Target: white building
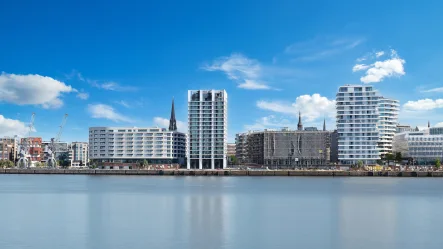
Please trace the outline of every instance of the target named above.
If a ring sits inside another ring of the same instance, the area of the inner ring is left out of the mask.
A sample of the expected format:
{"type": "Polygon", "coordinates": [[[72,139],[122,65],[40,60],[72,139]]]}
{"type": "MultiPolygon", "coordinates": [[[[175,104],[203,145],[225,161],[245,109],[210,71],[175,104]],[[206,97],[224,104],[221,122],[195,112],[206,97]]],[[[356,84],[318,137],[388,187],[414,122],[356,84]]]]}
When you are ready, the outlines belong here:
{"type": "Polygon", "coordinates": [[[225,90],[190,90],[188,93],[188,125],[189,133],[188,144],[187,169],[207,169],[226,168],[227,162],[226,154],[227,154],[227,114],[228,97],[225,90]]]}
{"type": "Polygon", "coordinates": [[[379,152],[377,147],[379,138],[378,124],[379,120],[378,105],[379,96],[372,86],[352,85],[346,85],[340,87],[336,97],[337,120],[338,142],[338,158],[341,164],[357,164],[359,160],[366,164],[375,164],[378,159],[380,159],[379,152]]]}
{"type": "Polygon", "coordinates": [[[71,147],[71,155],[72,153],[71,160],[71,167],[87,166],[89,162],[89,147],[87,142],[72,142],[71,147]]]}
{"type": "Polygon", "coordinates": [[[169,131],[164,128],[154,127],[150,128],[130,127],[89,127],[89,155],[90,161],[100,168],[111,169],[129,169],[138,168],[145,159],[150,166],[169,166],[173,165],[178,166],[184,164],[185,154],[185,144],[186,138],[184,133],[173,131],[169,131]]]}
{"type": "Polygon", "coordinates": [[[379,138],[378,147],[381,159],[387,154],[392,154],[392,144],[394,136],[396,132],[398,119],[399,109],[399,101],[382,97],[381,96],[378,103],[379,121],[378,127],[379,133],[379,138]]]}
{"type": "Polygon", "coordinates": [[[426,130],[420,131],[404,132],[395,136],[394,143],[394,152],[401,152],[403,157],[410,157],[414,159],[415,164],[424,165],[433,165],[438,157],[443,162],[443,134],[431,134],[429,129],[424,129],[426,130]]]}

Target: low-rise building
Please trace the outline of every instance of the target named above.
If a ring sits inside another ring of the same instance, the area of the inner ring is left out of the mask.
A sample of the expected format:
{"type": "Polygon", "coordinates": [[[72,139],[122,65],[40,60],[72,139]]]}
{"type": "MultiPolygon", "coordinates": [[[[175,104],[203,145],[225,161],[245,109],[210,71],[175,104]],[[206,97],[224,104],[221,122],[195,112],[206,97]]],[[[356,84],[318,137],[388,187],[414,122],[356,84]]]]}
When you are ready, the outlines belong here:
{"type": "Polygon", "coordinates": [[[13,162],[17,161],[18,145],[19,138],[16,136],[13,137],[4,137],[0,139],[0,160],[9,160],[13,162]]]}
{"type": "Polygon", "coordinates": [[[148,127],[144,128],[140,127],[89,127],[89,153],[90,163],[100,168],[107,169],[133,169],[138,168],[145,160],[151,167],[177,167],[184,164],[185,156],[185,146],[186,138],[185,134],[177,131],[169,131],[165,128],[153,127],[148,127]]]}
{"type": "Polygon", "coordinates": [[[404,158],[408,157],[413,159],[415,164],[424,165],[431,165],[435,163],[436,159],[443,161],[443,134],[430,134],[430,129],[425,129],[421,131],[404,132],[395,136],[393,146],[394,153],[400,152],[404,158]]]}

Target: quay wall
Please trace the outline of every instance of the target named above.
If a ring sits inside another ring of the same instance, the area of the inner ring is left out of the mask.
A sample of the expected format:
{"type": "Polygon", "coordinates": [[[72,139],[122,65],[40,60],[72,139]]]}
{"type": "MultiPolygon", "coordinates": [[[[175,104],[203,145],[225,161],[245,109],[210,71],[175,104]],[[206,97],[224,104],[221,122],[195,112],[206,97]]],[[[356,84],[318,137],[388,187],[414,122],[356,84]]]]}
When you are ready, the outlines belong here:
{"type": "Polygon", "coordinates": [[[80,175],[148,175],[171,176],[308,176],[331,177],[443,177],[443,171],[432,171],[427,172],[421,171],[417,172],[413,171],[405,171],[401,172],[391,171],[378,171],[374,172],[370,171],[327,171],[305,170],[223,170],[149,170],[145,169],[135,170],[121,170],[99,169],[49,169],[39,168],[34,169],[0,169],[0,174],[57,174],[80,175]]]}

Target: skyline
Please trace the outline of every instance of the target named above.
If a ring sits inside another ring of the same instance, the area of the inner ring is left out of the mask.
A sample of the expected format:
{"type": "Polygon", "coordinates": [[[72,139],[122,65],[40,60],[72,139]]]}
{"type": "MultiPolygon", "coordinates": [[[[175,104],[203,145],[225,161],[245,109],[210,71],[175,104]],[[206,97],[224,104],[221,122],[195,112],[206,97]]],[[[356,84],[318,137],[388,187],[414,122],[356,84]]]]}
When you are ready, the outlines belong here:
{"type": "Polygon", "coordinates": [[[55,136],[64,114],[68,112],[69,116],[61,141],[88,141],[88,128],[95,126],[157,126],[168,128],[171,102],[174,97],[178,130],[187,132],[187,91],[191,89],[225,89],[229,94],[228,117],[228,142],[234,142],[235,134],[252,129],[291,127],[297,129],[298,111],[302,113],[304,126],[322,127],[324,117],[328,129],[335,127],[335,95],[340,85],[349,84],[370,84],[385,97],[400,100],[399,123],[426,128],[429,119],[431,126],[442,125],[443,87],[438,68],[443,63],[442,34],[430,31],[438,29],[439,11],[443,4],[437,1],[424,3],[385,2],[375,16],[356,3],[346,1],[336,5],[324,1],[320,9],[318,3],[281,1],[277,4],[268,4],[264,1],[224,2],[193,2],[171,5],[132,2],[124,5],[116,3],[85,5],[84,0],[73,4],[48,1],[37,5],[32,4],[4,3],[0,11],[0,27],[7,38],[0,41],[0,136],[23,135],[32,113],[36,113],[34,136],[41,136],[45,141],[55,136]],[[47,8],[44,14],[34,14],[47,8]]]}

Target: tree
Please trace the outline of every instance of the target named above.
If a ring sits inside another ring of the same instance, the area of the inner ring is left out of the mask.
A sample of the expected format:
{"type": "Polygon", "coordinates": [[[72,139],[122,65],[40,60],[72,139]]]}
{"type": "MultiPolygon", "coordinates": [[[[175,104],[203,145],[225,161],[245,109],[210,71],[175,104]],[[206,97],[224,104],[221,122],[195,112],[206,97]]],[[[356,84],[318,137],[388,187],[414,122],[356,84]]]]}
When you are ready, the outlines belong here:
{"type": "Polygon", "coordinates": [[[37,167],[42,167],[45,165],[40,162],[38,162],[34,165],[37,167]]]}
{"type": "Polygon", "coordinates": [[[440,159],[438,157],[435,162],[435,167],[438,169],[440,169],[441,165],[440,159]]]}
{"type": "Polygon", "coordinates": [[[395,156],[392,154],[385,154],[384,159],[386,161],[387,161],[389,167],[389,165],[390,161],[394,161],[395,160],[395,156]]]}
{"type": "Polygon", "coordinates": [[[68,153],[61,153],[58,157],[58,162],[60,167],[65,168],[66,168],[70,166],[70,162],[68,153]]]}
{"type": "Polygon", "coordinates": [[[400,152],[396,152],[395,156],[395,160],[400,163],[402,160],[402,153],[400,152]]]}
{"type": "Polygon", "coordinates": [[[357,163],[358,168],[364,167],[363,166],[363,161],[359,160],[357,163]]]}
{"type": "Polygon", "coordinates": [[[235,155],[231,155],[230,157],[230,161],[232,165],[236,165],[238,161],[235,155]]]}
{"type": "Polygon", "coordinates": [[[147,160],[145,159],[141,162],[140,163],[140,168],[144,169],[145,168],[149,166],[147,165],[149,165],[147,160]]]}

